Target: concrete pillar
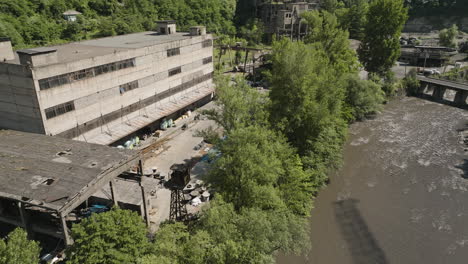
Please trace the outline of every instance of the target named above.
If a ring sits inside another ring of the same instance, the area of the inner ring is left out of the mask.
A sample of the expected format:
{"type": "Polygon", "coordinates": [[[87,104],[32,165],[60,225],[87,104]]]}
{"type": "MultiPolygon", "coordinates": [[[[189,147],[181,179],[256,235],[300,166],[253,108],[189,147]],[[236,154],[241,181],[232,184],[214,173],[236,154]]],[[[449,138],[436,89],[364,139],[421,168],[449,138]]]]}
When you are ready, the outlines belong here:
{"type": "Polygon", "coordinates": [[[114,202],[114,206],[118,206],[118,198],[116,188],[115,180],[111,180],[109,183],[109,186],[113,202],[114,202]]]}
{"type": "Polygon", "coordinates": [[[434,90],[432,95],[435,100],[442,100],[446,90],[447,89],[439,86],[435,86],[434,89],[434,90]]]}
{"type": "Polygon", "coordinates": [[[419,95],[423,95],[426,88],[429,89],[429,85],[427,83],[421,82],[420,81],[420,86],[417,91],[418,96],[419,95]]]}
{"type": "Polygon", "coordinates": [[[143,186],[140,184],[142,194],[143,204],[143,208],[142,216],[145,220],[145,222],[148,228],[150,226],[149,211],[147,201],[147,197],[144,186],[143,186]]]}
{"type": "Polygon", "coordinates": [[[29,221],[28,216],[24,206],[24,203],[20,202],[17,203],[20,215],[22,226],[26,231],[29,239],[33,239],[34,237],[34,233],[30,225],[28,219],[29,221]]]}
{"type": "Polygon", "coordinates": [[[454,100],[454,103],[458,106],[464,106],[466,105],[466,101],[468,97],[468,91],[461,90],[457,90],[454,100]]]}
{"type": "Polygon", "coordinates": [[[143,166],[141,158],[138,163],[137,174],[142,177],[143,177],[143,166]]]}
{"type": "Polygon", "coordinates": [[[63,237],[65,244],[66,245],[68,246],[73,244],[73,241],[69,234],[69,231],[66,222],[66,215],[64,215],[60,213],[57,214],[59,215],[61,222],[61,228],[63,233],[63,237]]]}

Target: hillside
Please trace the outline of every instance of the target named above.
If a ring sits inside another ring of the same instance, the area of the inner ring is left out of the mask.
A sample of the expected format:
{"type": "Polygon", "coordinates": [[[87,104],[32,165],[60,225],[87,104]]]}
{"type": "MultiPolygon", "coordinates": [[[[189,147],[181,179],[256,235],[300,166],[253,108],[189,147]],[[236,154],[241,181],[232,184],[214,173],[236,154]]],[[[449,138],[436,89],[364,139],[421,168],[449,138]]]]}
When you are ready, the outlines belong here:
{"type": "Polygon", "coordinates": [[[179,27],[182,31],[192,25],[201,24],[206,25],[209,31],[220,33],[235,33],[233,22],[236,5],[236,0],[108,0],[0,0],[0,36],[10,37],[15,49],[37,46],[48,45],[93,38],[125,34],[138,31],[153,30],[155,26],[155,21],[165,19],[176,19],[179,27]],[[76,22],[68,22],[63,18],[62,13],[72,8],[82,13],[76,22]]]}

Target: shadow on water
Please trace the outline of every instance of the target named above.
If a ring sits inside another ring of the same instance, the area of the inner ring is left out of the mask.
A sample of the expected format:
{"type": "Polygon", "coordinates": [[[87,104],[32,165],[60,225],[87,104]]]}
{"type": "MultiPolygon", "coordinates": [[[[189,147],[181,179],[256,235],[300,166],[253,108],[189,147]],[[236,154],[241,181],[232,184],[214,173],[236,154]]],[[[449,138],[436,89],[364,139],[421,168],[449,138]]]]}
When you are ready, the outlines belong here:
{"type": "Polygon", "coordinates": [[[358,200],[352,199],[348,199],[333,203],[336,220],[339,226],[344,239],[347,242],[350,253],[355,264],[387,264],[388,261],[383,251],[378,244],[376,240],[371,232],[357,207],[358,200]]]}
{"type": "Polygon", "coordinates": [[[461,165],[455,166],[457,168],[462,170],[461,176],[465,179],[468,179],[468,159],[464,159],[463,163],[461,165]]]}

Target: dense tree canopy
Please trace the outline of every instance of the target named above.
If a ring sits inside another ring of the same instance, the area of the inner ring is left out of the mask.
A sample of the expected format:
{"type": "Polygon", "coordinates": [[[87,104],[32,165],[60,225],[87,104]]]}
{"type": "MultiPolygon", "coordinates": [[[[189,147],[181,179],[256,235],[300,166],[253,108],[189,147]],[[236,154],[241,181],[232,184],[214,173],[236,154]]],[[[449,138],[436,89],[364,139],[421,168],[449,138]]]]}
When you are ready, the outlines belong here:
{"type": "Polygon", "coordinates": [[[39,262],[39,258],[40,248],[37,242],[28,240],[27,233],[22,229],[18,228],[13,231],[4,239],[0,239],[0,264],[36,264],[39,262]]]}
{"type": "Polygon", "coordinates": [[[456,44],[455,38],[458,34],[458,28],[454,23],[451,28],[441,30],[439,33],[439,44],[442,46],[450,47],[452,48],[456,48],[457,46],[457,42],[456,44]]]}
{"type": "Polygon", "coordinates": [[[341,26],[349,31],[350,38],[360,40],[364,39],[364,28],[366,23],[368,8],[368,0],[350,0],[346,2],[346,7],[337,10],[336,14],[339,18],[341,26]]]}
{"type": "Polygon", "coordinates": [[[301,215],[308,215],[311,208],[310,198],[314,192],[306,174],[303,170],[301,161],[284,139],[264,127],[250,126],[245,128],[238,129],[228,134],[228,138],[219,146],[222,156],[218,159],[210,172],[210,181],[214,186],[227,200],[232,202],[236,209],[254,207],[266,210],[282,210],[287,208],[301,215]]]}
{"type": "Polygon", "coordinates": [[[217,80],[217,97],[216,104],[220,107],[220,111],[216,110],[206,111],[205,113],[209,115],[211,119],[215,120],[227,133],[237,128],[245,127],[254,124],[265,126],[268,122],[267,119],[268,113],[265,109],[265,107],[268,103],[268,98],[254,90],[242,78],[238,78],[232,81],[228,78],[219,76],[217,80]]]}
{"type": "Polygon", "coordinates": [[[69,264],[80,264],[84,263],[91,264],[101,264],[134,263],[134,260],[146,254],[149,248],[149,242],[146,227],[141,218],[133,211],[117,209],[112,209],[111,211],[99,214],[94,214],[80,223],[73,226],[71,234],[74,240],[74,244],[68,249],[69,264]]]}
{"type": "Polygon", "coordinates": [[[316,186],[322,185],[326,180],[329,169],[340,163],[341,149],[346,133],[346,123],[342,118],[342,106],[345,94],[342,86],[339,81],[342,68],[331,63],[325,51],[313,45],[309,45],[299,42],[291,42],[284,39],[275,43],[272,61],[273,67],[270,77],[271,89],[270,96],[271,100],[270,117],[273,126],[284,133],[293,146],[297,148],[306,168],[310,169],[311,179],[316,186]]]}
{"type": "Polygon", "coordinates": [[[413,16],[424,16],[431,15],[442,16],[440,15],[454,16],[459,15],[464,16],[468,10],[468,0],[405,0],[405,4],[409,7],[410,15],[413,16]]]}
{"type": "Polygon", "coordinates": [[[407,19],[407,10],[403,4],[403,0],[375,0],[370,3],[369,10],[367,17],[367,21],[365,26],[364,37],[358,51],[359,57],[361,62],[367,71],[382,75],[388,71],[393,66],[400,54],[400,48],[399,39],[404,25],[407,19]]]}
{"type": "Polygon", "coordinates": [[[343,90],[338,85],[336,70],[330,66],[330,62],[324,50],[317,49],[313,46],[299,42],[295,43],[285,40],[275,43],[272,61],[274,66],[270,77],[271,87],[270,97],[271,101],[271,119],[273,125],[283,131],[294,146],[298,148],[300,154],[303,155],[310,151],[311,146],[321,131],[321,124],[331,117],[339,115],[341,106],[341,101],[344,95],[343,90]]]}
{"type": "Polygon", "coordinates": [[[345,106],[350,112],[351,116],[349,117],[351,121],[364,119],[367,115],[375,113],[380,110],[383,103],[385,99],[385,94],[381,87],[378,83],[368,80],[361,80],[358,76],[354,75],[348,75],[342,80],[344,84],[345,90],[345,106]]]}
{"type": "Polygon", "coordinates": [[[199,24],[206,25],[208,30],[217,33],[232,34],[236,32],[233,22],[236,5],[236,0],[124,0],[52,0],[48,1],[30,0],[0,0],[0,36],[10,37],[16,48],[54,44],[71,41],[129,33],[155,29],[155,21],[162,19],[177,19],[179,30],[186,30],[191,26],[199,24]],[[75,9],[83,14],[76,22],[66,22],[61,13],[69,9],[75,9]]]}
{"type": "Polygon", "coordinates": [[[201,218],[196,225],[190,228],[181,223],[171,223],[163,224],[155,237],[153,248],[150,254],[139,259],[139,264],[169,263],[174,264],[200,264],[211,263],[215,264],[234,263],[275,263],[274,253],[280,250],[287,253],[296,254],[305,254],[309,248],[309,239],[307,233],[306,219],[291,214],[287,211],[266,211],[256,208],[245,208],[239,212],[235,210],[233,205],[223,200],[219,195],[211,204],[209,209],[205,209],[201,218]]]}
{"type": "Polygon", "coordinates": [[[350,72],[356,72],[359,64],[355,52],[350,49],[349,35],[347,31],[340,28],[338,22],[337,17],[333,14],[326,11],[311,11],[303,14],[306,24],[309,26],[308,33],[305,38],[304,42],[307,44],[311,44],[316,47],[317,50],[323,50],[329,59],[329,62],[337,72],[338,75],[350,72]]]}

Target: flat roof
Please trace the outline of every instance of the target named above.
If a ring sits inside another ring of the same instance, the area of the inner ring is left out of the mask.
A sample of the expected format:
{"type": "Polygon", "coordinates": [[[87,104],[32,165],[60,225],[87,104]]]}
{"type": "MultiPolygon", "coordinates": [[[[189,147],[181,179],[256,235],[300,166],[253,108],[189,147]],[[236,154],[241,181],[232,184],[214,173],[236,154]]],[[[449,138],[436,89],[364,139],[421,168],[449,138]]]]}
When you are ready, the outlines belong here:
{"type": "Polygon", "coordinates": [[[76,203],[78,199],[86,199],[87,193],[95,193],[91,190],[96,186],[99,190],[108,183],[108,177],[118,176],[122,171],[126,171],[138,162],[139,156],[138,152],[130,150],[123,150],[106,146],[93,144],[56,137],[9,130],[0,130],[0,197],[11,199],[55,210],[59,210],[71,203],[76,203]]]}
{"type": "Polygon", "coordinates": [[[174,20],[158,20],[160,21],[156,21],[156,23],[165,23],[170,24],[174,24],[177,22],[174,20]]]}
{"type": "Polygon", "coordinates": [[[18,50],[17,53],[22,53],[32,55],[36,55],[49,53],[56,52],[57,50],[57,49],[49,47],[38,47],[40,48],[36,48],[28,49],[18,50]]]}
{"type": "MultiPolygon", "coordinates": [[[[58,63],[65,63],[107,55],[117,52],[122,51],[135,49],[158,45],[186,39],[193,37],[188,32],[179,32],[167,35],[158,33],[154,31],[148,31],[136,33],[102,38],[98,39],[75,42],[60,45],[47,47],[42,47],[17,51],[17,53],[27,53],[43,50],[57,50],[58,63]]],[[[17,54],[15,52],[16,58],[8,61],[4,63],[16,64],[20,64],[17,54]]]]}
{"type": "Polygon", "coordinates": [[[81,15],[82,13],[75,10],[68,10],[64,12],[63,15],[81,15]]]}

